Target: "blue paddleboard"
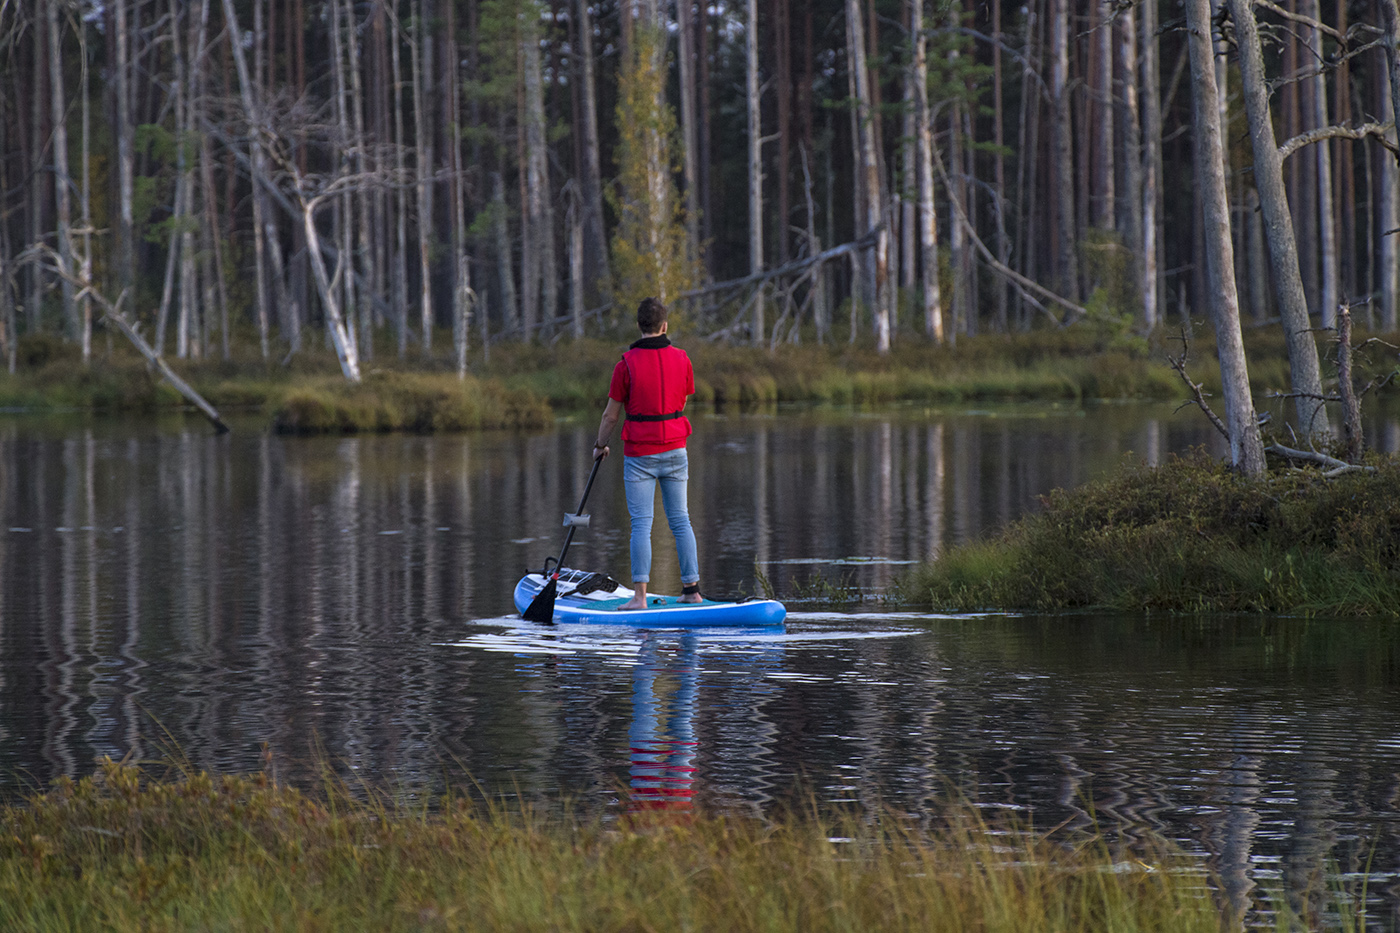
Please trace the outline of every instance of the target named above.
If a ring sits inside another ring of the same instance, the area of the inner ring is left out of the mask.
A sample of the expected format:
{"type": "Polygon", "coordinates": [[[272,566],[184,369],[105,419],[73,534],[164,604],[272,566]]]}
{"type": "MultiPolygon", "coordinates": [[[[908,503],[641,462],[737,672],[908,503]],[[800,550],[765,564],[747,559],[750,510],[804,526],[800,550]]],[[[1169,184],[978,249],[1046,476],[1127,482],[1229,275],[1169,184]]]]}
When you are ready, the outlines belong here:
{"type": "MultiPolygon", "coordinates": [[[[591,623],[666,628],[711,627],[756,627],[781,625],[787,612],[782,603],[769,599],[755,599],[736,602],[706,599],[700,603],[683,603],[675,596],[649,595],[647,609],[622,611],[618,608],[633,597],[634,591],[603,575],[564,568],[560,573],[553,619],[560,623],[591,623]]],[[[543,587],[547,578],[536,571],[525,575],[515,587],[514,601],[518,611],[523,612],[543,587]]]]}

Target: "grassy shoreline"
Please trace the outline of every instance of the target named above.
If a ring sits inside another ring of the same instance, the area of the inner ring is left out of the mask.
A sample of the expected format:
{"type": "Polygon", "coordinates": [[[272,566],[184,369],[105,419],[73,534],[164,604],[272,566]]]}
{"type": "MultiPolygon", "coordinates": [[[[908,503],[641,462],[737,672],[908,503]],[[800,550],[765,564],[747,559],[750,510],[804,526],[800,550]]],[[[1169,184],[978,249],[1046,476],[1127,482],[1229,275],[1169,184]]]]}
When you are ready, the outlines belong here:
{"type": "MultiPolygon", "coordinates": [[[[988,829],[972,808],[952,808],[927,829],[902,820],[798,816],[767,821],[723,816],[640,815],[611,820],[549,816],[522,806],[483,806],[463,797],[441,797],[432,808],[407,806],[375,793],[352,794],[332,780],[311,794],[274,783],[264,774],[225,778],[187,771],[156,779],[134,767],[105,761],[93,777],[59,781],[49,792],[0,809],[0,928],[33,930],[334,929],[417,930],[921,930],[1150,930],[1214,932],[1223,928],[1224,910],[1209,893],[1202,872],[1160,846],[1116,850],[1100,836],[1061,839],[988,829]]],[[[1285,916],[1278,929],[1304,928],[1285,916]]]]}
{"type": "MultiPolygon", "coordinates": [[[[962,339],[956,347],[935,346],[916,338],[905,339],[887,356],[861,345],[730,347],[678,336],[694,360],[697,376],[696,407],[751,407],[793,402],[863,405],[905,401],[930,402],[1179,398],[1184,390],[1164,359],[1172,345],[1087,328],[962,339]]],[[[544,426],[558,413],[599,408],[623,342],[588,339],[554,344],[497,344],[486,358],[477,351],[464,381],[437,362],[400,361],[388,354],[364,362],[365,381],[355,386],[342,379],[333,356],[324,350],[305,350],[284,367],[243,353],[233,360],[170,361],[177,371],[219,410],[261,412],[274,430],[296,433],[341,433],[403,430],[420,432],[544,426]]],[[[43,336],[23,338],[17,374],[0,373],[0,407],[38,411],[81,409],[112,413],[176,410],[187,404],[172,388],[151,378],[142,360],[121,344],[111,344],[84,367],[67,344],[43,336]]],[[[1252,370],[1258,392],[1286,386],[1287,367],[1280,335],[1267,329],[1252,334],[1252,370]]],[[[1196,350],[1192,374],[1209,388],[1218,382],[1207,337],[1196,350]]]]}
{"type": "Polygon", "coordinates": [[[1323,478],[1318,471],[1279,469],[1256,481],[1236,476],[1222,463],[1201,454],[1170,458],[1158,468],[1133,463],[1112,477],[1044,497],[1042,510],[1019,520],[993,538],[959,547],[913,569],[899,584],[906,604],[962,611],[987,608],[1049,610],[1107,608],[1126,611],[1259,612],[1339,616],[1400,616],[1400,462],[1375,460],[1376,471],[1323,478]]]}

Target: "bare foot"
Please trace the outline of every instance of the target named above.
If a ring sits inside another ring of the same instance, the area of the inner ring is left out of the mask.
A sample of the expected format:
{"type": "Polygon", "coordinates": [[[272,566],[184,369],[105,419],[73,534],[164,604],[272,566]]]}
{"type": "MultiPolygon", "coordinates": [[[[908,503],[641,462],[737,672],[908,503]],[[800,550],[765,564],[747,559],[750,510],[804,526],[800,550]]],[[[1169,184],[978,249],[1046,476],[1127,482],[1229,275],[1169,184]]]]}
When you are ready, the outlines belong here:
{"type": "Polygon", "coordinates": [[[702,603],[704,600],[703,596],[698,592],[682,595],[678,601],[682,603],[688,603],[693,604],[702,603]]]}
{"type": "Polygon", "coordinates": [[[647,604],[645,596],[634,596],[631,600],[618,607],[617,611],[633,611],[647,608],[647,604]]]}

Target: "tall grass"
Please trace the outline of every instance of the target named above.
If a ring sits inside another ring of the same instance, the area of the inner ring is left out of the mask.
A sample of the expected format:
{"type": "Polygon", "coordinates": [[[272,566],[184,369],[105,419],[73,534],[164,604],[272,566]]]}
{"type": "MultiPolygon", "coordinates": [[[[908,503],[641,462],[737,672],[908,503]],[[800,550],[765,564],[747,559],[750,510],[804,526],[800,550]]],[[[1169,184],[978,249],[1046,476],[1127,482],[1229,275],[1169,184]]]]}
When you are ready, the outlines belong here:
{"type": "Polygon", "coordinates": [[[1217,932],[1223,919],[1200,874],[1160,850],[1115,853],[1101,837],[1059,841],[1020,832],[990,832],[971,809],[953,808],[931,829],[898,819],[792,817],[770,821],[729,817],[636,817],[615,821],[546,816],[526,807],[483,806],[463,796],[447,796],[431,807],[411,807],[374,793],[351,794],[332,781],[313,794],[278,785],[266,776],[216,777],[191,771],[164,781],[108,760],[92,778],[60,781],[50,792],[0,810],[0,928],[20,930],[617,930],[820,931],[833,930],[1008,931],[1140,930],[1217,932]]]}
{"type": "Polygon", "coordinates": [[[915,569],[901,581],[900,591],[909,602],[963,610],[992,607],[1047,609],[1094,607],[1140,610],[1283,612],[1350,615],[1400,615],[1400,462],[1378,462],[1375,474],[1355,473],[1327,479],[1312,471],[1278,470],[1256,481],[1238,477],[1221,464],[1200,453],[1154,467],[1130,465],[1114,477],[1069,491],[1058,490],[1043,499],[1043,509],[1014,524],[997,537],[958,548],[915,569]]]}

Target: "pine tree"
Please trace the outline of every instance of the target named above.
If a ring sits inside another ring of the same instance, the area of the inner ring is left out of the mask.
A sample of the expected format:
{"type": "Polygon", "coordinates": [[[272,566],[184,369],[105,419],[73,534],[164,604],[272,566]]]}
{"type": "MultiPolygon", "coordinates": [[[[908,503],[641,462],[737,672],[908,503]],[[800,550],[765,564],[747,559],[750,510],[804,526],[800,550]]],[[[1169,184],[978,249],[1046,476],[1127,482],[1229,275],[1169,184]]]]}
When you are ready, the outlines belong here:
{"type": "Polygon", "coordinates": [[[618,175],[609,197],[618,220],[612,243],[617,307],[625,312],[649,295],[667,303],[696,284],[696,265],[688,258],[684,207],[675,183],[678,169],[676,116],[663,97],[666,75],[663,64],[654,52],[663,36],[651,26],[638,28],[619,76],[618,101],[616,110],[618,175]]]}

